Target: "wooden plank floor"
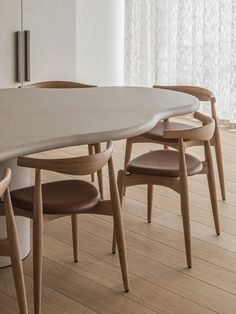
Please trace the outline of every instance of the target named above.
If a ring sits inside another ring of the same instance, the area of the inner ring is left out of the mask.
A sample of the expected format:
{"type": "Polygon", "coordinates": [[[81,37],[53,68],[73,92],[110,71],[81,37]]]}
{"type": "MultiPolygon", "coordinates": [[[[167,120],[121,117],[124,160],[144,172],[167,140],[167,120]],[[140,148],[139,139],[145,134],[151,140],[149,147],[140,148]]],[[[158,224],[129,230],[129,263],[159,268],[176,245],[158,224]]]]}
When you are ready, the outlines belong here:
{"type": "MultiPolygon", "coordinates": [[[[152,225],[146,223],[146,188],[142,186],[129,188],[125,197],[123,210],[130,279],[130,293],[123,292],[118,256],[111,254],[112,220],[108,217],[84,215],[80,217],[80,260],[78,264],[73,263],[70,221],[69,216],[51,223],[45,228],[44,243],[43,289],[43,313],[54,314],[91,313],[123,313],[196,314],[220,313],[225,314],[236,314],[236,158],[236,133],[221,129],[225,166],[227,198],[225,202],[221,201],[218,180],[216,175],[222,233],[219,238],[215,235],[206,178],[202,176],[196,176],[190,179],[191,218],[193,253],[193,268],[189,270],[186,266],[180,207],[178,196],[172,191],[162,187],[155,187],[155,193],[152,225]]],[[[17,306],[11,268],[0,269],[0,314],[17,313],[17,306]]],[[[32,255],[23,261],[30,313],[33,313],[32,272],[32,255]]],[[[58,157],[85,154],[87,150],[86,146],[82,146],[47,152],[39,155],[58,157]]],[[[123,167],[124,149],[124,141],[115,142],[114,160],[117,170],[123,167]]],[[[134,146],[133,157],[158,146],[152,144],[138,144],[134,146]]],[[[66,176],[53,173],[44,172],[43,181],[60,180],[66,176]]],[[[109,197],[107,169],[104,169],[105,196],[109,197]]],[[[191,151],[198,156],[202,156],[201,148],[192,148],[191,151]]]]}

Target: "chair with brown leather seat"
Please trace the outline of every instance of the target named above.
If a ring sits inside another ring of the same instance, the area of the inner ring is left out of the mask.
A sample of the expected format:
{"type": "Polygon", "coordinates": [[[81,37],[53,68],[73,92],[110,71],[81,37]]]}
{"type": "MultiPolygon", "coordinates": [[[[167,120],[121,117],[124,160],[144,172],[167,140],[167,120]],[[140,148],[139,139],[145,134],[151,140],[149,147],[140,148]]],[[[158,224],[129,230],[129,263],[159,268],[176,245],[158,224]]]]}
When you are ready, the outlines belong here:
{"type": "MultiPolygon", "coordinates": [[[[24,88],[42,88],[57,89],[76,88],[87,88],[98,87],[94,85],[85,84],[77,82],[69,81],[43,81],[45,82],[40,82],[24,86],[24,88]]],[[[96,153],[101,152],[101,147],[100,143],[96,143],[98,144],[89,144],[88,146],[88,150],[90,155],[96,152],[96,153]]],[[[99,190],[100,190],[101,198],[103,198],[103,180],[102,171],[98,171],[97,173],[99,190]]],[[[94,173],[91,173],[91,180],[94,181],[94,173]]]]}
{"type": "MultiPolygon", "coordinates": [[[[188,185],[188,176],[192,176],[198,174],[207,174],[209,188],[216,233],[220,235],[220,229],[215,184],[214,173],[210,145],[210,141],[214,133],[215,124],[213,119],[195,111],[194,117],[202,122],[203,126],[187,129],[164,129],[163,135],[164,139],[177,139],[178,150],[157,150],[146,153],[132,160],[127,164],[126,171],[120,170],[118,174],[118,184],[121,200],[122,201],[124,188],[135,185],[146,184],[148,187],[148,220],[151,221],[152,201],[152,193],[153,185],[157,185],[169,187],[180,195],[184,234],[186,251],[187,263],[188,267],[192,267],[191,250],[190,227],[189,198],[188,185]],[[205,160],[203,161],[185,152],[186,138],[195,141],[200,141],[204,144],[205,160]]],[[[115,252],[116,238],[114,235],[113,242],[113,252],[115,252]]]]}
{"type": "MultiPolygon", "coordinates": [[[[211,146],[214,145],[220,184],[222,198],[224,201],[226,197],[225,190],[224,174],[222,153],[219,126],[216,111],[216,99],[213,93],[207,89],[195,86],[153,86],[153,88],[170,90],[175,91],[186,93],[197,97],[200,101],[205,102],[210,102],[211,108],[211,115],[215,122],[215,129],[214,134],[210,142],[211,146]]],[[[159,123],[151,130],[143,135],[128,139],[126,143],[125,161],[124,168],[127,164],[131,157],[132,149],[132,145],[135,143],[151,142],[156,143],[163,144],[165,148],[171,147],[176,148],[178,147],[178,142],[174,139],[167,139],[163,137],[164,131],[166,129],[187,129],[192,126],[187,124],[176,122],[174,122],[169,119],[159,123]]],[[[189,140],[185,138],[185,144],[186,148],[199,145],[199,142],[189,140]]]]}
{"type": "Polygon", "coordinates": [[[15,213],[33,219],[33,257],[34,279],[34,295],[35,313],[41,313],[41,297],[42,275],[42,259],[43,237],[43,226],[47,223],[60,217],[69,215],[74,217],[72,226],[74,261],[78,261],[78,228],[76,228],[79,214],[100,214],[113,216],[114,222],[114,226],[118,240],[119,254],[124,286],[126,291],[128,291],[128,278],[124,236],[121,215],[119,197],[115,179],[112,157],[113,143],[109,142],[105,151],[100,152],[93,155],[60,159],[42,159],[26,157],[22,157],[18,158],[18,165],[35,169],[35,186],[19,189],[11,192],[11,195],[15,213]],[[73,180],[71,179],[41,184],[41,170],[47,170],[69,175],[87,175],[100,170],[108,162],[110,190],[111,200],[102,200],[98,190],[92,183],[81,180],[73,180]]]}
{"type": "Polygon", "coordinates": [[[5,169],[4,173],[0,181],[0,186],[1,208],[1,215],[4,215],[6,219],[6,223],[7,237],[0,240],[0,256],[9,256],[11,259],[12,268],[16,290],[17,297],[19,309],[19,314],[28,314],[25,286],[24,279],[22,264],[20,255],[18,235],[12,207],[10,195],[9,190],[9,185],[11,177],[11,169],[5,169]]]}

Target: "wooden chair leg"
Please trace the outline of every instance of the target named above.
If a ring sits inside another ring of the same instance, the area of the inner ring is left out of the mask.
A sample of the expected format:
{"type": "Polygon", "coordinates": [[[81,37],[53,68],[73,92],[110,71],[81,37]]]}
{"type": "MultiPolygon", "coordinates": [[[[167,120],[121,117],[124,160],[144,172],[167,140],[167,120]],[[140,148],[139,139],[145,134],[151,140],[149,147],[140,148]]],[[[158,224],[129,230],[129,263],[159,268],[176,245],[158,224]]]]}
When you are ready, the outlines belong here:
{"type": "Polygon", "coordinates": [[[127,139],[126,141],[125,156],[124,165],[124,169],[126,172],[126,167],[131,158],[132,151],[132,147],[133,143],[132,143],[131,139],[127,139]]]}
{"type": "Polygon", "coordinates": [[[191,249],[191,238],[190,223],[189,204],[188,192],[188,188],[184,187],[185,188],[182,188],[180,197],[181,199],[181,209],[183,224],[184,235],[185,243],[186,254],[187,264],[188,268],[191,268],[192,264],[191,249]]]}
{"type": "MultiPolygon", "coordinates": [[[[123,197],[124,181],[124,171],[120,170],[118,173],[117,182],[118,190],[120,198],[121,209],[122,209],[123,197]]],[[[115,254],[116,252],[116,248],[117,240],[116,235],[115,226],[113,227],[113,231],[112,248],[112,253],[115,254]]]]}
{"type": "Polygon", "coordinates": [[[183,142],[183,138],[179,142],[179,152],[180,184],[180,188],[181,210],[182,216],[184,235],[185,242],[186,256],[188,269],[192,267],[191,246],[191,236],[190,223],[189,202],[189,198],[188,181],[186,164],[185,155],[185,146],[183,142]]]}
{"type": "Polygon", "coordinates": [[[222,199],[224,200],[226,199],[225,184],[224,175],[223,162],[222,151],[221,147],[220,134],[219,128],[220,127],[216,126],[214,138],[215,144],[215,151],[217,166],[219,178],[221,191],[222,199]]]}
{"type": "MultiPolygon", "coordinates": [[[[93,148],[93,144],[89,144],[88,147],[88,151],[89,155],[92,155],[94,151],[93,148]]],[[[91,181],[94,182],[95,180],[95,178],[94,173],[91,173],[91,181]]]]}
{"type": "Polygon", "coordinates": [[[115,225],[113,225],[113,231],[112,246],[112,254],[116,254],[116,249],[117,239],[116,234],[115,225]]]}
{"type": "Polygon", "coordinates": [[[5,204],[8,208],[8,217],[11,219],[6,219],[7,225],[7,231],[9,242],[10,255],[15,286],[16,290],[17,298],[19,309],[19,313],[22,314],[28,314],[27,302],[26,295],[25,285],[23,271],[19,247],[19,242],[18,237],[15,220],[14,217],[10,198],[9,193],[9,189],[6,196],[4,200],[5,204]]]}
{"type": "Polygon", "coordinates": [[[33,258],[34,288],[34,313],[37,314],[41,314],[41,310],[42,290],[42,260],[43,238],[43,230],[41,222],[37,221],[37,223],[34,219],[33,226],[33,258]]]}
{"type": "MultiPolygon", "coordinates": [[[[166,119],[163,121],[164,125],[164,129],[166,129],[170,120],[168,117],[167,119],[166,119]]],[[[165,150],[168,150],[169,148],[170,147],[166,144],[163,145],[163,146],[165,150]]]]}
{"type": "MultiPolygon", "coordinates": [[[[126,167],[128,163],[131,159],[132,152],[132,148],[133,142],[132,144],[132,139],[127,139],[126,142],[125,154],[124,167],[124,171],[126,171],[126,167]]],[[[123,189],[123,193],[125,196],[126,190],[126,188],[123,189]]]]}
{"type": "Polygon", "coordinates": [[[17,298],[19,309],[19,313],[22,314],[28,314],[27,302],[26,295],[24,280],[23,269],[20,254],[20,252],[15,251],[11,256],[12,269],[13,273],[15,286],[16,290],[17,298]]]}
{"type": "Polygon", "coordinates": [[[148,203],[147,201],[148,206],[148,210],[147,219],[148,223],[151,223],[152,215],[153,199],[153,194],[154,186],[149,184],[147,188],[148,192],[147,195],[148,193],[148,203]]]}
{"type": "MultiPolygon", "coordinates": [[[[103,177],[102,170],[99,170],[97,173],[98,180],[98,184],[100,193],[101,199],[104,199],[103,188],[103,177]]],[[[96,154],[101,152],[101,144],[99,143],[100,144],[96,144],[94,145],[95,151],[96,154]]]]}
{"type": "Polygon", "coordinates": [[[43,239],[43,222],[42,195],[40,177],[40,170],[36,170],[35,189],[34,211],[33,218],[33,267],[34,289],[34,314],[41,314],[42,288],[42,261],[43,239]]]}
{"type": "Polygon", "coordinates": [[[128,272],[127,261],[125,243],[124,233],[123,226],[121,211],[120,199],[119,197],[118,190],[116,182],[114,170],[112,156],[108,162],[110,189],[110,190],[112,206],[113,216],[114,223],[117,240],[117,243],[121,268],[123,280],[124,288],[127,293],[129,290],[129,285],[128,272]]]}
{"type": "Polygon", "coordinates": [[[74,262],[78,262],[79,258],[79,216],[75,214],[74,214],[72,215],[71,216],[72,235],[73,247],[74,262]]]}
{"type": "Polygon", "coordinates": [[[207,176],[209,189],[211,201],[213,215],[215,226],[216,234],[219,235],[220,235],[220,227],[218,209],[217,198],[215,182],[214,171],[212,158],[210,145],[209,142],[205,142],[205,149],[206,159],[208,166],[208,172],[207,176]]]}

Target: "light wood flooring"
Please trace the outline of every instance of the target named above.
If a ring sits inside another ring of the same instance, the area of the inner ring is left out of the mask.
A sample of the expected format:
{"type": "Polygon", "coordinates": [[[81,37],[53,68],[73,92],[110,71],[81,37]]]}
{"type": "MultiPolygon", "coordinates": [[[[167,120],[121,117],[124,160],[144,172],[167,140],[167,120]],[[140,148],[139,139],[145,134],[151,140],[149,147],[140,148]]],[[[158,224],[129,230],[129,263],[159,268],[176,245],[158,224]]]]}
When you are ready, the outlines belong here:
{"type": "MultiPolygon", "coordinates": [[[[155,313],[164,314],[210,314],[214,313],[229,314],[236,314],[236,133],[222,129],[222,136],[226,182],[227,198],[225,202],[221,201],[218,180],[217,181],[219,205],[222,232],[220,238],[215,235],[206,178],[202,176],[195,176],[190,179],[190,186],[193,268],[187,270],[186,265],[179,200],[177,194],[163,187],[155,187],[153,218],[151,225],[146,222],[146,188],[143,186],[128,188],[124,203],[123,210],[130,280],[130,293],[124,293],[119,265],[118,255],[111,255],[112,223],[110,217],[80,215],[80,262],[75,264],[72,257],[72,247],[70,221],[69,217],[58,220],[46,226],[44,238],[43,285],[43,313],[52,314],[92,313],[143,314],[155,313]]],[[[0,269],[0,314],[18,313],[11,268],[0,269]]],[[[32,258],[30,254],[23,262],[30,313],[33,313],[32,272],[32,258]]],[[[81,146],[52,151],[40,154],[51,157],[79,155],[87,153],[87,146],[81,146]]],[[[124,149],[124,141],[115,142],[114,160],[117,170],[123,167],[124,149]]],[[[134,146],[133,156],[158,147],[152,144],[138,144],[134,146]]],[[[54,173],[44,172],[44,181],[59,180],[65,176],[54,173]]],[[[107,169],[104,169],[105,194],[108,198],[108,184],[107,169]]],[[[192,148],[191,151],[198,156],[202,155],[201,148],[192,148]]]]}

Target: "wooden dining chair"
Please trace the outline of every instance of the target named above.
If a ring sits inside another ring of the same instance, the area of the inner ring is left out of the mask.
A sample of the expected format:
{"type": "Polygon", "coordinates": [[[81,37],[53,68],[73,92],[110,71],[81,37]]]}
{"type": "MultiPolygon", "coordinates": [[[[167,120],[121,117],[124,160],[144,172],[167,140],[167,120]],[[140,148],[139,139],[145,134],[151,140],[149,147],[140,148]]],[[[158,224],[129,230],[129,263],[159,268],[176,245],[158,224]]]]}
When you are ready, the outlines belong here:
{"type": "Polygon", "coordinates": [[[106,150],[92,155],[69,158],[57,159],[42,159],[27,157],[22,157],[18,158],[18,166],[31,168],[35,169],[35,186],[19,189],[12,192],[11,193],[15,214],[33,219],[33,258],[34,280],[34,313],[38,314],[41,313],[42,266],[43,232],[43,228],[45,224],[60,217],[71,215],[72,219],[72,232],[73,242],[74,262],[78,261],[78,214],[96,214],[113,216],[114,224],[119,251],[119,255],[125,291],[129,290],[128,276],[124,236],[118,191],[114,171],[112,156],[113,147],[111,142],[108,142],[106,150]],[[102,169],[108,162],[110,193],[110,200],[102,200],[99,192],[95,186],[89,182],[76,179],[71,179],[41,184],[41,170],[47,170],[69,175],[87,175],[93,173],[102,169]]]}
{"type": "MultiPolygon", "coordinates": [[[[77,82],[69,81],[42,81],[44,82],[40,82],[24,86],[24,88],[42,88],[57,89],[76,88],[87,88],[98,87],[94,85],[90,85],[77,82]]],[[[101,147],[100,143],[96,143],[98,144],[89,144],[88,147],[88,151],[90,155],[96,152],[96,153],[101,152],[101,147]]],[[[101,198],[103,198],[103,178],[102,171],[98,171],[97,173],[99,190],[101,195],[101,198]]],[[[94,181],[94,173],[91,173],[91,180],[94,181]]]]}
{"type": "Polygon", "coordinates": [[[0,189],[1,205],[0,209],[1,215],[5,215],[6,223],[7,237],[0,240],[0,256],[9,256],[11,260],[13,274],[16,290],[17,299],[19,308],[19,314],[28,314],[26,294],[24,279],[23,270],[20,253],[18,235],[15,221],[14,216],[9,189],[9,185],[11,177],[11,171],[8,167],[4,172],[4,173],[0,181],[0,189]]]}
{"type": "MultiPolygon", "coordinates": [[[[214,146],[220,184],[222,198],[224,201],[226,197],[225,188],[223,162],[221,145],[219,125],[217,116],[216,111],[216,99],[213,93],[207,89],[195,86],[155,86],[154,84],[153,88],[162,89],[181,92],[189,94],[194,96],[203,102],[209,102],[211,106],[211,115],[215,122],[215,129],[214,134],[210,142],[211,146],[214,146]]],[[[124,168],[131,158],[132,149],[132,145],[135,143],[152,142],[156,143],[163,144],[165,148],[171,147],[176,148],[178,147],[178,143],[176,139],[164,138],[163,135],[165,129],[178,129],[178,130],[191,128],[191,125],[170,121],[172,120],[168,119],[164,121],[159,123],[150,131],[143,135],[128,139],[126,143],[125,161],[124,168]]],[[[185,144],[186,148],[199,145],[199,142],[193,141],[188,140],[190,139],[185,139],[185,144]]]]}
{"type": "MultiPolygon", "coordinates": [[[[123,189],[130,186],[144,184],[148,185],[148,221],[151,222],[152,202],[152,191],[154,185],[166,186],[180,194],[181,206],[187,262],[189,269],[192,266],[191,251],[190,220],[189,205],[188,177],[198,174],[207,174],[210,195],[213,215],[215,226],[216,234],[220,235],[220,229],[216,193],[214,174],[210,145],[210,141],[214,133],[215,125],[214,119],[206,116],[196,111],[193,116],[198,120],[202,122],[203,126],[186,129],[164,129],[163,135],[164,139],[176,139],[178,144],[178,150],[166,150],[166,149],[151,151],[139,156],[127,163],[126,171],[120,170],[118,174],[118,185],[121,201],[122,203],[123,195],[123,189]],[[185,153],[186,139],[194,141],[202,141],[204,146],[205,160],[202,161],[192,155],[185,153]]],[[[116,244],[116,237],[114,233],[113,242],[113,252],[115,252],[116,244]]]]}

